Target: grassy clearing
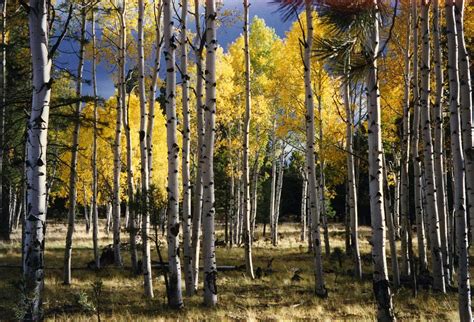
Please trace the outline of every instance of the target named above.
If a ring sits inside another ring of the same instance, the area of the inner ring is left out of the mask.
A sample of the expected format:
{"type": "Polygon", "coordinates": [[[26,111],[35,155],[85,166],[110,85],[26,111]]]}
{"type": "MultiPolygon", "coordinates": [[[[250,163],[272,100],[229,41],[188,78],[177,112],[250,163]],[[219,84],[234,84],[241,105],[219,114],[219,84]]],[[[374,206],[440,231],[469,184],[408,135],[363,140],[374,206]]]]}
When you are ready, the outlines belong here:
{"type": "MultiPolygon", "coordinates": [[[[329,290],[329,299],[316,298],[313,292],[314,278],[312,267],[312,256],[308,254],[306,244],[299,241],[298,225],[286,224],[281,227],[282,238],[278,248],[272,247],[269,240],[261,237],[254,243],[254,266],[265,268],[272,257],[274,273],[253,281],[247,278],[242,271],[220,272],[218,278],[219,306],[213,310],[202,306],[201,293],[194,297],[185,299],[185,308],[180,311],[172,311],[166,307],[163,277],[155,271],[154,277],[155,299],[147,300],[143,295],[142,277],[130,274],[129,270],[109,267],[97,272],[84,268],[92,258],[92,243],[82,224],[78,224],[74,240],[72,286],[62,286],[62,268],[66,225],[58,223],[52,223],[48,225],[46,251],[46,284],[44,308],[47,320],[72,321],[88,321],[96,319],[93,313],[86,310],[84,304],[78,304],[87,297],[92,302],[92,283],[100,279],[103,284],[100,300],[101,318],[106,321],[201,319],[224,321],[237,319],[256,320],[267,319],[290,320],[304,319],[333,320],[375,320],[375,303],[372,297],[372,285],[370,280],[356,281],[350,276],[351,258],[342,257],[342,267],[336,258],[327,258],[324,263],[326,283],[329,290]],[[302,280],[296,283],[291,280],[295,269],[300,269],[302,280]]],[[[429,291],[420,291],[417,297],[413,298],[409,289],[401,289],[395,295],[394,300],[397,317],[404,320],[457,320],[457,296],[453,292],[446,295],[434,294],[429,291]]],[[[0,267],[0,319],[13,319],[19,296],[15,284],[20,278],[20,268],[0,267]]],[[[21,260],[20,237],[17,232],[10,243],[0,243],[0,265],[19,265],[21,260]]],[[[218,265],[240,265],[244,263],[243,248],[217,248],[218,265]]],[[[363,266],[364,272],[370,273],[370,246],[367,241],[371,231],[364,226],[361,230],[361,251],[364,259],[363,266]]],[[[330,228],[332,247],[344,247],[342,227],[335,225],[330,228]]],[[[100,244],[105,245],[112,243],[111,236],[100,233],[100,244]]],[[[125,267],[130,267],[128,252],[124,250],[125,267]]],[[[157,259],[156,252],[153,248],[153,259],[157,259]]],[[[217,238],[222,239],[221,229],[217,238]]],[[[122,238],[127,239],[125,231],[122,238]]]]}

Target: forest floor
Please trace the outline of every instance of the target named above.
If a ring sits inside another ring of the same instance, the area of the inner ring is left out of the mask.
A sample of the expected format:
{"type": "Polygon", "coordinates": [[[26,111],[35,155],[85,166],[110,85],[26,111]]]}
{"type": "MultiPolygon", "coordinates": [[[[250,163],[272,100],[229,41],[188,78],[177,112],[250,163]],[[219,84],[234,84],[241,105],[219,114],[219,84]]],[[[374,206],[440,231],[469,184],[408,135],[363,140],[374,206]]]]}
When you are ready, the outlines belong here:
{"type": "MultiPolygon", "coordinates": [[[[214,310],[202,306],[202,292],[191,298],[184,297],[185,307],[179,311],[167,309],[163,276],[154,269],[154,281],[155,298],[149,301],[144,297],[142,276],[133,275],[130,270],[129,251],[123,250],[125,268],[106,267],[98,271],[87,269],[87,265],[93,258],[91,236],[86,234],[83,222],[76,225],[73,247],[73,260],[72,285],[66,287],[62,282],[62,273],[66,225],[62,223],[49,223],[47,227],[44,312],[47,320],[72,321],[97,321],[94,310],[97,305],[93,284],[102,281],[99,305],[101,319],[109,321],[156,320],[266,320],[270,319],[283,320],[311,319],[324,320],[375,320],[375,304],[372,291],[369,242],[370,228],[361,227],[361,250],[363,261],[364,279],[358,282],[350,274],[352,259],[344,254],[344,236],[343,227],[339,225],[330,225],[331,250],[340,249],[324,260],[325,279],[329,294],[329,298],[323,299],[314,296],[313,256],[307,252],[307,243],[300,242],[299,226],[295,224],[285,224],[280,227],[281,239],[278,247],[273,247],[268,239],[260,236],[262,226],[258,227],[260,238],[254,244],[254,267],[265,269],[272,258],[273,273],[254,280],[250,279],[240,270],[218,272],[218,305],[214,310]],[[294,272],[299,268],[301,280],[293,281],[294,272]]],[[[400,288],[394,296],[395,313],[399,320],[457,320],[457,293],[439,294],[426,290],[419,290],[417,297],[412,297],[412,289],[400,288]]],[[[14,320],[19,311],[18,303],[20,298],[19,283],[21,277],[19,265],[21,260],[20,233],[15,233],[10,243],[0,243],[0,320],[14,320]]],[[[243,248],[217,247],[217,265],[242,265],[244,261],[243,248]]],[[[107,235],[101,230],[99,243],[103,246],[112,243],[112,234],[107,235]]],[[[223,240],[223,232],[220,226],[216,238],[223,240]]],[[[154,261],[159,259],[153,246],[152,253],[154,261]]],[[[128,237],[124,230],[122,237],[126,241],[128,237]]]]}

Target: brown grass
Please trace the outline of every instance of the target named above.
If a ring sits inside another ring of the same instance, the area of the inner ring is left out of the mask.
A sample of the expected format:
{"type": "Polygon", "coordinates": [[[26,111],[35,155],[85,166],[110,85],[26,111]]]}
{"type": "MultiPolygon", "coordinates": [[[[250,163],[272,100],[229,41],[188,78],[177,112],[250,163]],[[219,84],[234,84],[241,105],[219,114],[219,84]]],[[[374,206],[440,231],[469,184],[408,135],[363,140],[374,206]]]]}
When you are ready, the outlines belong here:
{"type": "MultiPolygon", "coordinates": [[[[179,311],[169,310],[166,305],[163,277],[155,271],[154,279],[155,299],[147,300],[143,295],[142,277],[131,274],[129,270],[109,267],[97,272],[85,269],[86,265],[92,258],[92,245],[90,236],[86,234],[82,223],[78,224],[74,239],[73,260],[73,280],[71,286],[62,285],[62,267],[65,229],[65,224],[50,223],[48,227],[46,249],[46,284],[44,310],[47,320],[74,321],[85,321],[96,320],[94,315],[84,310],[77,300],[79,293],[85,293],[91,298],[92,290],[91,283],[99,279],[103,282],[103,295],[101,299],[102,319],[109,321],[153,320],[214,320],[218,321],[233,320],[289,320],[310,319],[331,321],[336,320],[374,320],[375,304],[372,294],[371,280],[357,281],[347,272],[351,267],[351,259],[344,257],[342,268],[336,260],[324,259],[326,285],[329,290],[329,299],[316,298],[313,293],[314,277],[312,267],[312,256],[308,254],[306,244],[299,241],[298,225],[286,224],[280,228],[282,238],[278,248],[271,246],[270,242],[261,236],[254,246],[254,257],[255,267],[265,267],[272,257],[275,273],[253,281],[245,276],[241,271],[220,272],[218,278],[219,305],[214,309],[208,309],[202,305],[201,293],[191,298],[185,298],[185,308],[179,311]],[[296,267],[301,269],[303,280],[295,283],[290,280],[296,267]]],[[[417,297],[413,298],[409,289],[400,289],[394,296],[396,316],[402,320],[457,320],[457,298],[456,293],[434,294],[429,291],[420,291],[417,297]]],[[[19,293],[14,284],[20,277],[20,268],[0,267],[0,319],[14,319],[19,293]]],[[[19,265],[21,258],[19,233],[15,233],[10,243],[0,243],[0,265],[19,265]]],[[[240,265],[244,263],[243,248],[217,248],[218,265],[240,265]]],[[[342,226],[332,225],[331,230],[331,246],[344,249],[342,226]]],[[[361,231],[361,255],[370,253],[370,248],[367,239],[370,235],[370,229],[363,227],[361,231]]],[[[100,233],[100,244],[106,245],[111,243],[111,236],[100,233]]],[[[363,270],[367,273],[371,272],[370,262],[364,261],[363,270]]],[[[128,252],[124,250],[125,266],[130,267],[128,252]]],[[[218,230],[218,238],[222,239],[222,230],[218,230]]],[[[156,252],[152,250],[153,258],[157,260],[156,252]]],[[[127,234],[123,232],[124,240],[128,239],[127,234]]]]}

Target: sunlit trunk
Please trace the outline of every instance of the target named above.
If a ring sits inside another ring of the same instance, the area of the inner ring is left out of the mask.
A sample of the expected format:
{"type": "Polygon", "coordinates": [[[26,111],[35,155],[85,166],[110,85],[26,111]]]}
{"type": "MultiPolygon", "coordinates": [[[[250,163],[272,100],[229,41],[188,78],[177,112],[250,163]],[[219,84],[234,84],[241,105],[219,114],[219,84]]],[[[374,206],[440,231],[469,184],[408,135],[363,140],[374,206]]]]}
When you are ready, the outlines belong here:
{"type": "Polygon", "coordinates": [[[204,302],[206,306],[215,306],[217,303],[217,287],[216,283],[217,275],[216,257],[215,250],[215,234],[214,219],[215,215],[214,174],[214,153],[215,131],[216,103],[216,53],[217,49],[216,20],[217,15],[215,0],[206,0],[206,73],[206,113],[205,118],[206,122],[205,141],[205,159],[203,175],[203,246],[204,278],[204,302]]]}
{"type": "Polygon", "coordinates": [[[169,306],[173,308],[181,308],[183,304],[181,286],[181,270],[179,254],[179,232],[180,228],[179,215],[179,197],[178,176],[179,166],[178,162],[179,154],[179,149],[177,137],[176,94],[175,53],[177,44],[174,34],[172,0],[166,0],[163,2],[164,24],[164,53],[166,64],[166,93],[165,98],[166,102],[167,132],[168,162],[168,183],[167,190],[168,194],[167,217],[168,263],[169,261],[169,287],[168,294],[169,306]]]}
{"type": "Polygon", "coordinates": [[[374,266],[373,281],[373,285],[374,295],[377,302],[377,319],[384,321],[391,321],[395,319],[393,310],[392,297],[389,284],[385,250],[386,236],[383,182],[383,162],[382,158],[383,148],[382,143],[381,120],[380,97],[378,77],[377,72],[378,68],[377,59],[379,52],[379,28],[380,12],[376,1],[374,0],[374,14],[371,27],[370,52],[370,62],[367,81],[368,97],[368,139],[369,161],[369,183],[370,205],[372,232],[372,262],[374,266]]]}

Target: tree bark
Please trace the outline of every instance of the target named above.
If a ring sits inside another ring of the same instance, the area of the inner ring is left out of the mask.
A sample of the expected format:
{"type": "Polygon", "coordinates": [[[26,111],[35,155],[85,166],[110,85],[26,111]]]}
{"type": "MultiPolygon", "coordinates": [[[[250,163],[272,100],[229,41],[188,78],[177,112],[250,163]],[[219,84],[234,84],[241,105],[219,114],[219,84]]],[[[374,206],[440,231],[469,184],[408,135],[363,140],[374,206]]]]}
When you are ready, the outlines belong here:
{"type": "Polygon", "coordinates": [[[307,26],[306,39],[304,39],[304,69],[305,91],[306,119],[306,154],[307,170],[309,182],[310,209],[312,220],[312,230],[315,276],[315,291],[318,296],[327,297],[327,290],[324,281],[320,233],[319,198],[317,192],[316,166],[315,153],[314,113],[314,104],[313,91],[311,81],[311,55],[313,39],[313,30],[312,7],[308,1],[306,4],[306,20],[307,26]]]}
{"type": "Polygon", "coordinates": [[[350,89],[348,77],[343,85],[344,101],[346,112],[346,140],[347,162],[348,179],[349,201],[350,225],[351,227],[351,250],[354,262],[354,274],[356,278],[361,279],[362,277],[362,269],[360,257],[358,234],[358,230],[357,191],[355,179],[355,169],[353,147],[353,115],[350,104],[350,97],[349,93],[350,89]]]}
{"type": "Polygon", "coordinates": [[[461,125],[460,108],[459,104],[460,100],[460,79],[458,69],[458,32],[455,20],[455,10],[454,0],[446,0],[446,21],[448,41],[448,62],[450,113],[451,148],[453,168],[454,194],[454,209],[456,220],[455,219],[457,253],[459,257],[458,287],[459,301],[459,317],[462,322],[472,321],[472,316],[470,290],[469,263],[468,248],[468,234],[467,223],[464,160],[461,139],[461,125]]]}
{"type": "Polygon", "coordinates": [[[78,100],[76,104],[74,118],[74,128],[72,141],[70,166],[69,189],[69,202],[68,223],[66,237],[64,261],[63,283],[67,285],[71,284],[71,268],[72,246],[72,240],[74,231],[76,211],[77,193],[77,164],[79,144],[79,135],[81,122],[82,98],[81,100],[84,63],[84,57],[86,41],[86,13],[85,2],[81,0],[81,19],[79,53],[79,58],[77,70],[76,89],[75,95],[78,100]]]}
{"type": "Polygon", "coordinates": [[[413,53],[413,100],[414,104],[412,138],[411,142],[412,146],[411,149],[414,172],[414,179],[415,213],[417,229],[419,264],[420,272],[424,272],[427,271],[427,264],[425,230],[423,217],[422,198],[422,191],[421,187],[422,183],[422,179],[421,166],[419,152],[419,139],[420,117],[420,103],[418,79],[418,13],[417,2],[413,0],[412,5],[413,33],[414,50],[413,53]]]}
{"type": "MultiPolygon", "coordinates": [[[[149,168],[146,137],[147,137],[147,122],[145,78],[145,65],[144,42],[144,18],[145,4],[144,0],[138,0],[138,54],[139,58],[138,65],[139,74],[138,81],[138,87],[140,106],[140,132],[139,132],[141,172],[141,201],[142,251],[142,269],[144,281],[144,293],[147,298],[154,298],[152,279],[150,243],[148,239],[150,226],[149,201],[149,184],[150,180],[149,173],[149,168]]],[[[135,250],[132,250],[132,264],[133,262],[133,257],[136,256],[136,247],[135,243],[136,235],[135,218],[132,217],[130,228],[131,248],[135,247],[135,250]]],[[[150,107],[154,106],[154,102],[150,102],[150,107]]],[[[136,272],[139,267],[133,267],[136,272]]],[[[157,85],[151,84],[152,88],[157,85]]]]}
{"type": "Polygon", "coordinates": [[[426,194],[426,210],[429,222],[432,267],[433,271],[433,289],[445,293],[445,286],[442,255],[441,251],[440,242],[439,220],[437,198],[437,191],[435,185],[435,179],[433,157],[433,146],[431,129],[430,96],[430,39],[429,16],[429,2],[423,0],[421,10],[422,55],[421,60],[421,93],[420,97],[421,113],[421,121],[423,126],[424,148],[424,161],[426,194]]]}
{"type": "Polygon", "coordinates": [[[391,321],[395,320],[392,301],[392,297],[389,285],[386,258],[385,241],[386,243],[385,228],[383,177],[383,169],[382,158],[383,148],[382,143],[380,97],[378,78],[377,73],[378,69],[377,60],[380,39],[379,34],[379,25],[380,13],[377,2],[374,0],[374,14],[371,28],[370,51],[371,62],[369,66],[367,83],[368,95],[368,120],[369,178],[370,205],[372,229],[372,260],[374,265],[373,282],[374,295],[377,302],[377,319],[384,321],[391,321]]]}
{"type": "Polygon", "coordinates": [[[179,232],[180,228],[179,215],[179,198],[178,175],[179,164],[178,160],[179,154],[179,148],[177,138],[176,96],[175,52],[176,46],[173,23],[172,4],[172,0],[164,0],[164,5],[163,9],[164,17],[164,39],[165,41],[164,52],[166,64],[166,98],[167,134],[168,158],[168,183],[167,230],[168,250],[169,272],[169,306],[172,308],[181,308],[183,304],[181,288],[181,271],[179,253],[179,232]]]}
{"type": "Polygon", "coordinates": [[[443,96],[443,90],[444,78],[442,70],[442,56],[440,40],[440,21],[439,0],[433,0],[433,40],[434,60],[436,80],[436,92],[434,106],[434,160],[435,182],[437,197],[437,204],[440,226],[440,235],[441,249],[446,286],[450,284],[449,263],[448,237],[447,208],[446,209],[447,201],[445,176],[444,153],[444,139],[443,96]]]}
{"type": "MultiPolygon", "coordinates": [[[[196,84],[196,107],[197,129],[197,171],[194,186],[193,212],[192,225],[192,263],[193,275],[194,291],[197,291],[199,279],[199,262],[201,222],[202,213],[203,195],[202,168],[204,164],[204,138],[205,134],[204,119],[203,86],[204,77],[203,64],[203,49],[202,42],[201,22],[200,18],[195,18],[196,35],[195,39],[196,75],[197,73],[196,84]]],[[[194,0],[195,17],[200,17],[199,4],[199,0],[194,0]]]]}
{"type": "Polygon", "coordinates": [[[191,233],[191,193],[190,168],[190,124],[189,101],[189,85],[187,43],[187,22],[188,0],[181,0],[181,15],[180,20],[181,24],[180,29],[180,39],[181,53],[180,68],[182,83],[182,111],[183,119],[182,140],[183,144],[182,157],[182,174],[183,196],[183,208],[182,212],[183,222],[183,246],[184,252],[183,265],[186,290],[186,295],[191,297],[194,293],[193,273],[192,260],[191,233]]]}
{"type": "Polygon", "coordinates": [[[243,0],[244,14],[244,44],[245,62],[245,96],[246,106],[244,124],[243,156],[244,197],[243,204],[243,220],[244,224],[243,231],[243,236],[245,251],[246,272],[251,279],[255,278],[253,269],[252,252],[252,245],[250,220],[251,214],[250,185],[249,153],[249,143],[251,115],[251,100],[250,67],[249,34],[249,9],[250,5],[248,0],[243,0]]]}
{"type": "Polygon", "coordinates": [[[204,302],[206,306],[215,306],[217,303],[217,287],[216,283],[217,273],[215,247],[215,234],[214,219],[215,215],[214,172],[213,166],[215,131],[216,103],[216,53],[217,49],[216,26],[216,18],[217,16],[215,0],[206,0],[206,73],[206,114],[205,118],[206,122],[205,137],[205,160],[203,174],[203,242],[204,282],[204,302]]]}
{"type": "Polygon", "coordinates": [[[23,277],[25,282],[26,298],[26,310],[23,320],[42,320],[42,298],[44,286],[44,255],[47,185],[46,172],[47,134],[49,115],[49,109],[51,90],[51,70],[52,62],[49,56],[48,47],[49,42],[48,13],[48,2],[44,0],[30,0],[29,4],[31,9],[28,13],[30,44],[33,78],[32,105],[28,128],[26,144],[27,155],[26,164],[26,205],[26,216],[24,224],[24,238],[22,248],[22,259],[23,277]]]}
{"type": "Polygon", "coordinates": [[[9,227],[12,225],[10,218],[4,208],[4,189],[5,184],[4,167],[4,161],[5,125],[6,103],[7,88],[6,61],[7,32],[6,28],[7,10],[7,0],[3,0],[1,7],[2,20],[1,25],[1,56],[2,64],[0,70],[1,85],[0,112],[0,239],[5,240],[10,240],[10,231],[9,227]]]}
{"type": "Polygon", "coordinates": [[[301,209],[300,219],[301,223],[301,228],[300,241],[303,242],[306,240],[306,233],[307,235],[306,228],[306,218],[307,208],[306,210],[307,202],[307,198],[308,182],[306,172],[303,168],[302,173],[303,180],[302,187],[301,209]]]}

